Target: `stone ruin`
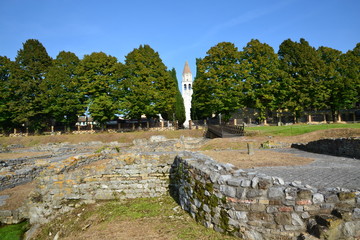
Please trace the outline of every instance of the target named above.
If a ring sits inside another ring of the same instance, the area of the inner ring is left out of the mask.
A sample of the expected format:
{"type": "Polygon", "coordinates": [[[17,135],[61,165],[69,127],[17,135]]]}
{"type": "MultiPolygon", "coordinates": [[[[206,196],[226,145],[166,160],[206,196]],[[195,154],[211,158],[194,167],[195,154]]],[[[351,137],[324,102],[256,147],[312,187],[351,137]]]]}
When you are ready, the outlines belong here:
{"type": "MultiPolygon", "coordinates": [[[[19,222],[28,218],[34,229],[61,214],[88,203],[93,203],[99,200],[106,200],[145,197],[155,197],[170,193],[183,209],[187,211],[194,219],[207,227],[245,239],[360,239],[360,189],[318,189],[296,182],[289,183],[280,178],[266,175],[249,170],[238,169],[230,164],[219,163],[206,156],[191,150],[202,145],[205,139],[183,138],[170,140],[160,136],[154,136],[149,139],[135,140],[133,146],[126,147],[116,142],[110,144],[96,143],[97,151],[87,152],[81,147],[69,144],[48,144],[39,148],[53,153],[52,157],[33,160],[33,171],[23,171],[27,174],[14,173],[22,167],[14,170],[13,182],[7,182],[7,188],[34,179],[36,187],[24,205],[17,209],[7,210],[0,210],[0,222],[10,224],[19,222]],[[63,153],[64,158],[56,158],[63,153]]],[[[11,170],[10,161],[4,161],[7,166],[1,169],[11,170]]],[[[23,164],[25,169],[29,167],[25,160],[20,162],[19,167],[23,164]]],[[[0,172],[1,176],[10,176],[9,173],[0,172]]],[[[0,203],[8,199],[0,196],[0,203]]],[[[31,238],[31,230],[27,237],[31,238]]]]}

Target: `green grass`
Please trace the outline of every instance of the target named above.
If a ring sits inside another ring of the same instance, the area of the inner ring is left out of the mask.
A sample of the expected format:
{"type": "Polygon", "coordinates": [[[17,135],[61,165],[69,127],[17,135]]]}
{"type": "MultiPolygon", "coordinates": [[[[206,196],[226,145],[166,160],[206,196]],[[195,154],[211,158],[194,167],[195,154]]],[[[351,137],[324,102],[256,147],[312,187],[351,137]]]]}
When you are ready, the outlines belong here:
{"type": "Polygon", "coordinates": [[[315,125],[299,124],[284,126],[266,126],[250,127],[246,127],[245,130],[251,134],[252,133],[258,133],[261,135],[283,136],[293,136],[307,133],[315,131],[322,130],[340,128],[360,128],[360,123],[355,123],[353,124],[323,124],[315,125]]]}
{"type": "Polygon", "coordinates": [[[28,228],[28,222],[22,222],[22,223],[11,225],[6,225],[0,228],[0,239],[3,240],[20,240],[25,232],[28,228]]]}
{"type": "MultiPolygon", "coordinates": [[[[52,239],[55,233],[61,231],[60,238],[79,236],[82,232],[86,232],[88,228],[84,229],[83,226],[90,225],[89,230],[92,226],[99,225],[99,229],[107,229],[111,226],[125,222],[129,222],[142,228],[141,224],[145,225],[149,228],[155,229],[164,233],[164,239],[184,239],[217,240],[224,239],[226,240],[239,239],[234,237],[224,235],[211,229],[208,229],[198,223],[193,219],[184,211],[177,204],[168,194],[166,196],[154,198],[143,198],[113,201],[105,201],[90,205],[83,205],[71,212],[58,217],[50,223],[43,225],[35,239],[39,240],[52,239]]],[[[115,239],[118,239],[117,236],[111,236],[115,239]]],[[[133,234],[130,231],[129,235],[133,234]]],[[[108,237],[105,234],[104,238],[108,237]]]]}

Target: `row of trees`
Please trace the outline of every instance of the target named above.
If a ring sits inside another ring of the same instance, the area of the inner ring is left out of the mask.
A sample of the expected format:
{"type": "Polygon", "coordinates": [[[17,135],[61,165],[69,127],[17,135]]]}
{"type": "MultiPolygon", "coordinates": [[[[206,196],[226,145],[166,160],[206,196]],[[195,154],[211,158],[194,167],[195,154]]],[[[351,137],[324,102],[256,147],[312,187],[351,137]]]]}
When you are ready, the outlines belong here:
{"type": "Polygon", "coordinates": [[[15,62],[4,56],[0,56],[0,130],[6,132],[13,128],[25,126],[34,131],[41,131],[57,123],[70,127],[75,125],[79,115],[89,114],[99,123],[103,125],[117,114],[133,119],[140,119],[144,113],[147,118],[156,117],[160,113],[164,119],[178,120],[181,125],[185,119],[183,100],[178,89],[175,69],[168,71],[158,54],[148,45],[142,45],[131,52],[126,56],[124,65],[115,58],[102,52],[95,52],[80,59],[73,53],[61,51],[55,59],[51,58],[44,47],[38,40],[30,39],[23,44],[23,48],[18,51],[15,62]]]}
{"type": "Polygon", "coordinates": [[[354,108],[359,101],[360,85],[360,43],[352,50],[346,53],[327,47],[320,47],[316,49],[303,39],[296,43],[289,39],[282,42],[277,53],[268,45],[257,40],[251,40],[241,51],[231,42],[222,42],[209,49],[205,57],[196,60],[197,72],[193,87],[192,110],[193,119],[207,118],[214,114],[222,114],[227,120],[231,113],[239,109],[247,107],[257,109],[259,113],[259,120],[265,120],[269,111],[282,112],[286,111],[291,112],[296,119],[305,111],[331,110],[334,122],[336,121],[339,110],[343,109],[354,108]]]}

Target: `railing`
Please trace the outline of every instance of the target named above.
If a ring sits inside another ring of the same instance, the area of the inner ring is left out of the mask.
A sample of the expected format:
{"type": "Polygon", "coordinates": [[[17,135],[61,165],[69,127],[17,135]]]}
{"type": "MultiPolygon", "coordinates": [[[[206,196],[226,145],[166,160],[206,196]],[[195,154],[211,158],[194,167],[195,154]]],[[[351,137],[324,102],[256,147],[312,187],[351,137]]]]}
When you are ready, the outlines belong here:
{"type": "Polygon", "coordinates": [[[244,136],[244,126],[225,125],[208,125],[207,137],[211,138],[218,137],[224,138],[225,137],[229,137],[244,136]]]}

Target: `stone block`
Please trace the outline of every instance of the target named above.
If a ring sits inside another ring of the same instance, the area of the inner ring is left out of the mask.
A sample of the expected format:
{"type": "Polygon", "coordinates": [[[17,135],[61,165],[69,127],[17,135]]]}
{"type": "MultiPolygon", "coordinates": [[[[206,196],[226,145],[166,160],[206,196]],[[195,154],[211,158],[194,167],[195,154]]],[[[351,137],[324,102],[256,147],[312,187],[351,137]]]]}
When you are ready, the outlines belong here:
{"type": "Polygon", "coordinates": [[[266,208],[266,212],[269,213],[274,213],[278,212],[278,207],[273,206],[269,206],[266,208]]]}
{"type": "Polygon", "coordinates": [[[305,189],[302,189],[298,190],[297,194],[297,198],[300,200],[308,200],[312,198],[312,194],[311,190],[305,189]]]}
{"type": "Polygon", "coordinates": [[[360,235],[360,221],[355,221],[357,222],[347,222],[344,224],[343,231],[344,236],[348,237],[350,239],[354,238],[355,239],[359,239],[360,235]]]}
{"type": "Polygon", "coordinates": [[[12,211],[10,210],[0,210],[0,218],[2,218],[11,217],[12,215],[12,211]]]}
{"type": "Polygon", "coordinates": [[[246,192],[246,197],[249,198],[254,198],[262,196],[262,191],[257,189],[248,189],[247,194],[246,192]]]}
{"type": "Polygon", "coordinates": [[[294,208],[295,212],[303,212],[304,210],[303,206],[295,206],[294,208]]]}
{"type": "Polygon", "coordinates": [[[285,225],[284,228],[286,231],[298,231],[305,230],[305,227],[300,225],[295,225],[297,226],[291,225],[285,225]]]}
{"type": "Polygon", "coordinates": [[[254,177],[251,181],[251,187],[253,188],[257,188],[258,186],[259,178],[258,177],[254,177]]]}
{"type": "Polygon", "coordinates": [[[355,196],[356,196],[355,192],[339,192],[338,195],[340,201],[350,201],[355,203],[355,196]]]}
{"type": "Polygon", "coordinates": [[[294,211],[293,207],[289,206],[280,206],[279,208],[278,206],[278,211],[281,212],[293,212],[294,211]]]}
{"type": "Polygon", "coordinates": [[[232,178],[228,180],[227,179],[227,183],[228,185],[237,187],[240,186],[243,180],[243,179],[236,178],[232,178]]]}
{"type": "Polygon", "coordinates": [[[355,219],[360,219],[360,208],[355,208],[352,213],[352,218],[355,219]]]}
{"type": "Polygon", "coordinates": [[[232,178],[232,175],[222,175],[218,178],[217,183],[221,185],[222,184],[226,184],[227,181],[232,178]]]}
{"type": "Polygon", "coordinates": [[[304,226],[304,223],[298,214],[293,212],[292,214],[291,212],[292,221],[292,225],[297,226],[304,226]]]}
{"type": "Polygon", "coordinates": [[[284,196],[284,189],[280,187],[272,187],[268,189],[268,198],[271,199],[282,199],[284,196]]]}
{"type": "Polygon", "coordinates": [[[312,203],[312,201],[308,199],[309,200],[298,200],[295,202],[297,206],[298,205],[311,205],[312,203]]]}
{"type": "Polygon", "coordinates": [[[314,204],[319,204],[324,202],[324,195],[320,193],[315,193],[314,195],[313,193],[312,200],[314,204]]]}
{"type": "Polygon", "coordinates": [[[229,210],[228,213],[231,218],[237,220],[243,220],[243,221],[247,220],[247,213],[243,211],[239,211],[229,210]]]}
{"type": "Polygon", "coordinates": [[[236,196],[236,188],[231,186],[225,185],[221,185],[220,188],[220,190],[225,196],[234,197],[236,196]]]}
{"type": "Polygon", "coordinates": [[[266,210],[266,206],[263,204],[254,204],[250,205],[250,210],[256,212],[264,212],[266,210]]]}
{"type": "Polygon", "coordinates": [[[284,185],[285,183],[283,179],[279,177],[272,177],[273,184],[276,185],[284,185]]]}
{"type": "Polygon", "coordinates": [[[236,189],[236,198],[242,199],[240,198],[245,198],[246,196],[247,189],[239,187],[237,188],[236,189]]]}
{"type": "Polygon", "coordinates": [[[265,212],[248,212],[248,220],[251,221],[257,221],[272,222],[273,220],[273,219],[272,215],[265,212]]]}
{"type": "Polygon", "coordinates": [[[310,214],[307,212],[303,212],[301,215],[302,218],[305,219],[306,219],[310,218],[310,214]]]}
{"type": "Polygon", "coordinates": [[[281,212],[283,213],[275,213],[274,216],[275,216],[274,218],[275,222],[279,225],[292,225],[292,219],[291,214],[286,212],[281,212]]]}
{"type": "Polygon", "coordinates": [[[269,189],[267,188],[271,187],[272,183],[272,181],[270,177],[266,177],[268,178],[260,178],[258,184],[258,188],[261,189],[269,189]]]}
{"type": "Polygon", "coordinates": [[[241,187],[245,187],[246,188],[250,187],[251,183],[251,181],[247,179],[243,179],[241,183],[241,187]]]}

